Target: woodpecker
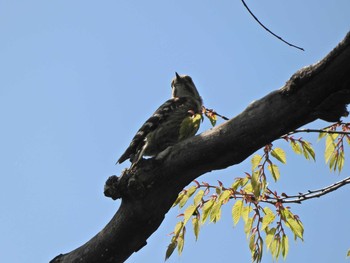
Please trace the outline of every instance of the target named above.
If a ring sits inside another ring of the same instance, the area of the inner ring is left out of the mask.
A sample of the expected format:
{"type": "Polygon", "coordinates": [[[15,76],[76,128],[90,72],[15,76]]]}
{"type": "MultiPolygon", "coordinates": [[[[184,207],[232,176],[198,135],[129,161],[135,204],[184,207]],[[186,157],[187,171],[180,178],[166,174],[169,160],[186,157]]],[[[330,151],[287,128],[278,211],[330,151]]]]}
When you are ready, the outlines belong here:
{"type": "Polygon", "coordinates": [[[195,135],[199,128],[199,125],[202,118],[202,100],[191,77],[187,75],[180,75],[175,72],[175,78],[171,81],[172,97],[160,106],[146,122],[141,127],[133,138],[129,146],[116,163],[121,163],[130,158],[133,167],[143,156],[149,156],[153,157],[163,151],[167,148],[187,138],[195,135]]]}

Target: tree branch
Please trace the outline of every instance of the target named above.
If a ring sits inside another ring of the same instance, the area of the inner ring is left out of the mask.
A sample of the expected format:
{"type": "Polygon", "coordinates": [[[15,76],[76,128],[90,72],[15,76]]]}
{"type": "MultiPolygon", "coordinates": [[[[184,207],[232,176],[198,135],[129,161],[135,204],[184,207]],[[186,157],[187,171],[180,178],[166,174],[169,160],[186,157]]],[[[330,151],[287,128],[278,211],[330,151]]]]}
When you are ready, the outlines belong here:
{"type": "Polygon", "coordinates": [[[295,73],[282,89],[274,91],[263,98],[250,104],[242,113],[232,119],[197,136],[193,137],[165,150],[155,158],[140,161],[131,171],[125,171],[121,177],[111,177],[106,184],[105,195],[115,198],[122,198],[121,206],[111,220],[102,231],[85,244],[69,253],[58,256],[50,262],[63,262],[67,263],[82,262],[86,263],[99,262],[123,262],[133,253],[137,251],[145,245],[147,239],[159,226],[181,190],[194,179],[205,173],[237,164],[241,162],[263,146],[300,127],[319,118],[329,121],[336,121],[347,113],[346,106],[350,101],[350,33],[342,42],[320,62],[302,69],[295,73]]]}
{"type": "Polygon", "coordinates": [[[314,190],[309,190],[308,192],[304,193],[300,193],[297,195],[281,197],[282,198],[269,198],[265,201],[261,201],[261,202],[265,202],[273,204],[280,203],[300,203],[306,200],[309,200],[314,198],[318,198],[329,193],[334,191],[343,186],[350,184],[350,177],[348,177],[344,179],[329,186],[320,189],[314,190]]]}
{"type": "Polygon", "coordinates": [[[250,14],[256,21],[262,27],[268,32],[275,37],[286,44],[297,49],[301,50],[302,51],[306,51],[301,47],[297,46],[288,42],[281,37],[277,35],[270,30],[261,22],[260,21],[254,14],[247,5],[244,0],[241,0],[244,6],[250,14]]]}

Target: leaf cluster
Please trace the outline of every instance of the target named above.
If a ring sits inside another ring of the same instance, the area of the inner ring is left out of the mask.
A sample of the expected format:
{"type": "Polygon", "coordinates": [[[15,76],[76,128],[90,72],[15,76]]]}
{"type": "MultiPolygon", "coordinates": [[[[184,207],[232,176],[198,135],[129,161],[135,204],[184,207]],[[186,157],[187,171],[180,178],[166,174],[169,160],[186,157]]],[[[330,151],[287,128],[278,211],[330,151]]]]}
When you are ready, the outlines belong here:
{"type": "MultiPolygon", "coordinates": [[[[217,186],[202,182],[194,181],[194,185],[182,191],[173,205],[182,208],[189,203],[183,214],[178,215],[182,219],[176,224],[171,241],[166,252],[166,259],[170,257],[176,247],[180,255],[183,250],[187,223],[191,220],[193,232],[197,241],[201,227],[207,222],[215,223],[220,220],[223,206],[227,204],[232,204],[232,217],[233,225],[237,225],[242,218],[245,232],[251,254],[252,262],[261,262],[263,254],[264,246],[271,254],[273,259],[277,261],[281,256],[285,259],[289,251],[289,238],[290,232],[295,240],[303,240],[304,227],[298,215],[294,214],[289,206],[285,206],[289,197],[286,193],[279,194],[268,186],[268,178],[272,177],[276,183],[281,177],[279,166],[287,163],[286,153],[283,149],[269,144],[264,147],[261,154],[255,154],[251,159],[251,172],[246,172],[245,176],[236,178],[230,187],[225,186],[219,180],[217,186]]],[[[350,143],[349,131],[350,124],[342,124],[338,123],[319,131],[319,139],[326,137],[325,161],[329,164],[330,169],[341,171],[344,164],[344,138],[350,143]],[[343,134],[336,134],[338,128],[342,128],[343,134]]],[[[315,160],[316,156],[311,143],[301,138],[296,138],[289,134],[280,138],[288,143],[294,152],[308,160],[315,160]]],[[[212,114],[205,114],[215,126],[216,120],[214,110],[212,114]]],[[[307,199],[306,195],[298,194],[305,199],[307,199]]],[[[299,203],[297,200],[292,202],[299,203]]]]}

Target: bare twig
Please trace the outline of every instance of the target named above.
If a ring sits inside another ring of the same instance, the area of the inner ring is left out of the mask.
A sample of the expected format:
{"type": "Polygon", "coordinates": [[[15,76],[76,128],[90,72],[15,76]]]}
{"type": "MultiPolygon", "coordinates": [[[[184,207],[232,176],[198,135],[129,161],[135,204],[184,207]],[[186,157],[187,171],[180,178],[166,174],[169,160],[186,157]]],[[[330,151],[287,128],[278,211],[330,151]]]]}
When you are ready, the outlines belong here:
{"type": "Polygon", "coordinates": [[[241,0],[244,6],[253,18],[267,31],[275,37],[279,39],[281,41],[292,47],[296,48],[300,50],[305,51],[303,48],[292,44],[288,42],[279,36],[274,33],[270,30],[263,24],[259,21],[259,20],[253,13],[249,8],[245,2],[244,0],[241,0]]]}
{"type": "Polygon", "coordinates": [[[343,131],[339,131],[318,129],[300,129],[288,133],[287,135],[291,135],[293,134],[305,132],[306,133],[320,133],[337,134],[350,135],[350,132],[343,131]]]}
{"type": "Polygon", "coordinates": [[[203,106],[204,110],[205,108],[205,113],[213,114],[225,120],[229,120],[230,119],[226,117],[222,115],[221,115],[214,110],[213,109],[209,109],[203,106]]]}
{"type": "Polygon", "coordinates": [[[312,199],[314,198],[318,198],[331,192],[332,192],[345,185],[350,184],[350,177],[348,177],[344,179],[329,186],[320,189],[314,190],[309,190],[308,192],[304,193],[300,193],[297,195],[281,197],[282,198],[268,198],[265,202],[273,204],[280,203],[300,203],[306,200],[312,199]]]}

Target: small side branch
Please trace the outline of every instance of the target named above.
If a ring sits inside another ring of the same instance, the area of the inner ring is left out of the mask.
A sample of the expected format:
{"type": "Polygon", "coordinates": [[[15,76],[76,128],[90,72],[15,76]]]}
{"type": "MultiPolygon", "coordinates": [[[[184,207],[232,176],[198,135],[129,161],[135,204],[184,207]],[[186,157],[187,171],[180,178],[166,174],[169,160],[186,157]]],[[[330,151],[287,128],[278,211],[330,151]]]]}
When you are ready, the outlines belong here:
{"type": "Polygon", "coordinates": [[[320,133],[335,134],[350,135],[350,132],[344,131],[327,130],[313,129],[299,129],[294,131],[293,131],[287,134],[288,135],[290,135],[298,133],[320,133]]]}
{"type": "Polygon", "coordinates": [[[314,190],[309,190],[308,192],[304,193],[300,193],[297,195],[290,196],[286,196],[279,198],[268,198],[265,202],[273,204],[280,203],[300,203],[306,200],[309,200],[314,198],[318,198],[329,193],[334,191],[343,186],[350,184],[350,177],[348,177],[344,179],[329,186],[320,189],[314,190]]]}
{"type": "Polygon", "coordinates": [[[297,46],[288,42],[279,36],[274,33],[270,30],[263,24],[259,21],[259,20],[253,13],[249,8],[245,2],[244,0],[241,0],[244,6],[250,14],[259,24],[261,26],[268,32],[281,41],[292,47],[296,48],[300,50],[305,51],[302,47],[297,46]]]}

